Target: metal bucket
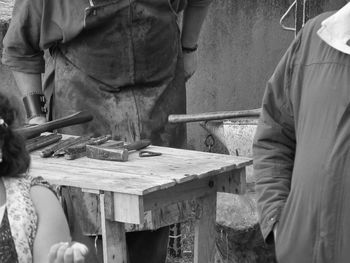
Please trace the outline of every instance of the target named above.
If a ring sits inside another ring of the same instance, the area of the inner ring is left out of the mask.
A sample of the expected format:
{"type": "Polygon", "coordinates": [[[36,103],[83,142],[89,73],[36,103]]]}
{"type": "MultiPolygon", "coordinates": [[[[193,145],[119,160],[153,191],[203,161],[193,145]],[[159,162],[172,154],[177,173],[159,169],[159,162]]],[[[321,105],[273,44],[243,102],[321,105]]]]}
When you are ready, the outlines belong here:
{"type": "MultiPolygon", "coordinates": [[[[223,120],[222,121],[218,120],[210,121],[201,123],[201,126],[211,134],[223,144],[227,149],[230,155],[242,156],[247,157],[252,157],[252,151],[253,139],[257,126],[258,122],[258,118],[243,118],[245,119],[223,120]]],[[[253,177],[252,168],[251,166],[247,166],[247,184],[256,182],[253,177]]]]}
{"type": "MultiPolygon", "coordinates": [[[[255,191],[255,181],[252,166],[246,167],[247,177],[247,192],[243,195],[238,195],[223,193],[218,193],[217,206],[217,219],[216,217],[218,235],[217,240],[217,247],[216,262],[230,263],[237,262],[243,263],[244,262],[250,263],[257,262],[273,262],[274,258],[274,248],[265,244],[259,228],[255,191]]],[[[229,154],[239,156],[252,157],[252,151],[253,139],[258,123],[258,117],[253,118],[247,118],[228,120],[217,120],[202,122],[201,126],[222,143],[227,149],[229,154]]]]}

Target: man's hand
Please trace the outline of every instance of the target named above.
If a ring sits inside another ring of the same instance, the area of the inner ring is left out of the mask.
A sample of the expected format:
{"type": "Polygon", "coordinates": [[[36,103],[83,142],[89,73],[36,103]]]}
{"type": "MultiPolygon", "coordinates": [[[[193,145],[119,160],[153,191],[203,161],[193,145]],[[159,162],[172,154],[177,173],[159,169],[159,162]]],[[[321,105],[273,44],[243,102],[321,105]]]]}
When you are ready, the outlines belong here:
{"type": "Polygon", "coordinates": [[[190,79],[197,69],[197,51],[196,51],[188,53],[186,52],[183,53],[184,65],[185,79],[186,81],[190,79]]]}
{"type": "Polygon", "coordinates": [[[54,245],[50,248],[49,257],[49,263],[84,263],[86,257],[88,253],[88,249],[84,244],[76,242],[69,243],[67,242],[62,242],[54,245]]]}

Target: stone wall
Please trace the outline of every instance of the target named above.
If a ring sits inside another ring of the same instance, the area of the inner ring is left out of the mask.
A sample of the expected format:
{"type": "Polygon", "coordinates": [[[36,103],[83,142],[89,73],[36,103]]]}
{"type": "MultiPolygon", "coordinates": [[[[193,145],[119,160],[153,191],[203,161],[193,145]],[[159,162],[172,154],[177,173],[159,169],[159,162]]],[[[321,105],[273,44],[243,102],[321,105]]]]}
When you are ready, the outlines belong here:
{"type": "MultiPolygon", "coordinates": [[[[196,113],[216,111],[250,109],[260,107],[261,99],[267,82],[279,60],[289,45],[294,36],[293,32],[283,30],[279,23],[281,17],[294,0],[214,0],[210,10],[201,35],[199,46],[199,68],[196,74],[188,83],[188,97],[187,101],[189,113],[196,113]]],[[[202,150],[207,150],[204,144],[205,139],[208,134],[196,123],[190,123],[188,127],[188,141],[191,148],[202,150]]],[[[346,0],[312,0],[314,3],[312,15],[320,13],[324,11],[337,9],[345,4],[346,0]]],[[[285,22],[288,26],[293,26],[294,18],[290,15],[285,22]]],[[[214,150],[220,151],[222,149],[214,146],[214,150]]]]}

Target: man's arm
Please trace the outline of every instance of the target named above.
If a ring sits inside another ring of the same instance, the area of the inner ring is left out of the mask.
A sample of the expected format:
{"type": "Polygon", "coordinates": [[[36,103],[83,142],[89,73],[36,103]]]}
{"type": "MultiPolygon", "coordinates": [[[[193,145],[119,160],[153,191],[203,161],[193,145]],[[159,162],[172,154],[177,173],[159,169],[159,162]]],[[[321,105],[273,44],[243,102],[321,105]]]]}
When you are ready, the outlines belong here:
{"type": "Polygon", "coordinates": [[[192,48],[196,47],[198,41],[202,26],[206,17],[211,1],[195,0],[190,0],[184,11],[183,20],[182,35],[181,40],[183,47],[192,48]]]}
{"type": "Polygon", "coordinates": [[[296,143],[295,134],[293,106],[292,99],[291,81],[294,55],[299,46],[301,35],[295,40],[279,63],[272,77],[268,82],[263,99],[261,115],[255,136],[253,146],[254,164],[254,173],[257,179],[256,184],[256,190],[258,201],[258,209],[260,224],[263,236],[268,243],[270,240],[272,231],[278,222],[285,203],[290,191],[290,187],[294,161],[296,143]]]}
{"type": "MultiPolygon", "coordinates": [[[[23,100],[26,96],[28,98],[29,94],[38,95],[42,94],[42,88],[41,75],[40,73],[36,74],[28,73],[13,71],[13,74],[17,85],[21,93],[23,100]]],[[[46,122],[46,116],[44,112],[40,113],[41,112],[34,113],[36,112],[31,112],[30,107],[26,107],[26,111],[29,118],[28,119],[28,123],[31,124],[38,124],[46,122]]],[[[37,105],[32,105],[39,108],[37,109],[40,109],[40,105],[37,101],[33,101],[34,104],[39,104],[37,105]]]]}
{"type": "Polygon", "coordinates": [[[41,109],[42,103],[39,102],[44,99],[41,84],[41,74],[44,70],[45,65],[43,55],[44,53],[39,43],[43,40],[41,29],[41,16],[42,0],[16,0],[14,7],[11,22],[3,42],[4,46],[2,60],[3,64],[9,67],[12,71],[17,85],[20,91],[25,107],[27,114],[27,119],[29,123],[34,124],[45,122],[45,114],[41,109]]]}
{"type": "Polygon", "coordinates": [[[187,79],[191,77],[194,73],[197,68],[197,48],[199,36],[211,2],[211,0],[189,0],[187,5],[184,11],[183,17],[181,43],[183,48],[185,71],[185,75],[187,79]]]}

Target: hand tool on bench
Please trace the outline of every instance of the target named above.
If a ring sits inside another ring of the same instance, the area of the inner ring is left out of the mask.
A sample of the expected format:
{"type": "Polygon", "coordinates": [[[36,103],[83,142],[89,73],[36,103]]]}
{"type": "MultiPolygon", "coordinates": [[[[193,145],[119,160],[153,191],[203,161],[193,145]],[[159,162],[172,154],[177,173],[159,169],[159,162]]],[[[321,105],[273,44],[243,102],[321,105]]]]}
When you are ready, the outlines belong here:
{"type": "Polygon", "coordinates": [[[45,123],[27,127],[22,127],[15,130],[19,133],[26,139],[34,138],[35,137],[40,136],[41,133],[46,132],[65,127],[83,123],[90,121],[94,118],[93,117],[92,115],[86,111],[81,111],[71,115],[51,121],[45,123]]]}
{"type": "Polygon", "coordinates": [[[41,135],[41,136],[30,139],[25,142],[27,151],[30,152],[34,151],[38,149],[42,148],[55,143],[61,140],[62,139],[62,135],[58,134],[50,134],[48,135],[41,135]]]}
{"type": "Polygon", "coordinates": [[[139,152],[139,157],[150,157],[159,156],[163,154],[159,152],[158,152],[143,150],[139,152]]]}
{"type": "Polygon", "coordinates": [[[66,150],[70,147],[84,143],[88,142],[92,137],[92,135],[85,135],[83,136],[82,136],[74,138],[70,144],[63,147],[61,147],[55,151],[52,155],[54,157],[61,157],[65,155],[66,150]]]}
{"type": "Polygon", "coordinates": [[[259,117],[261,112],[261,108],[257,108],[259,109],[244,110],[238,111],[225,111],[211,112],[195,114],[180,114],[176,115],[176,114],[168,116],[168,122],[171,123],[198,122],[197,121],[219,120],[225,119],[240,118],[255,117],[259,117]]]}
{"type": "Polygon", "coordinates": [[[71,137],[69,138],[61,141],[56,144],[46,148],[41,151],[40,156],[43,158],[45,158],[53,156],[53,155],[57,157],[58,156],[63,156],[64,154],[64,150],[69,147],[83,142],[88,140],[93,136],[91,135],[87,135],[89,136],[71,137]]]}
{"type": "Polygon", "coordinates": [[[102,160],[119,161],[124,162],[128,160],[128,158],[130,151],[136,151],[145,148],[151,144],[150,140],[144,139],[145,140],[140,140],[133,143],[131,143],[121,147],[113,147],[107,146],[107,147],[103,145],[97,146],[87,145],[86,148],[86,154],[88,158],[90,158],[102,160]]]}
{"type": "Polygon", "coordinates": [[[81,157],[86,156],[86,146],[89,145],[100,145],[106,142],[112,138],[112,136],[110,135],[105,135],[98,137],[89,139],[88,141],[74,145],[71,146],[66,149],[65,148],[65,153],[64,155],[66,160],[73,160],[81,157]]]}

